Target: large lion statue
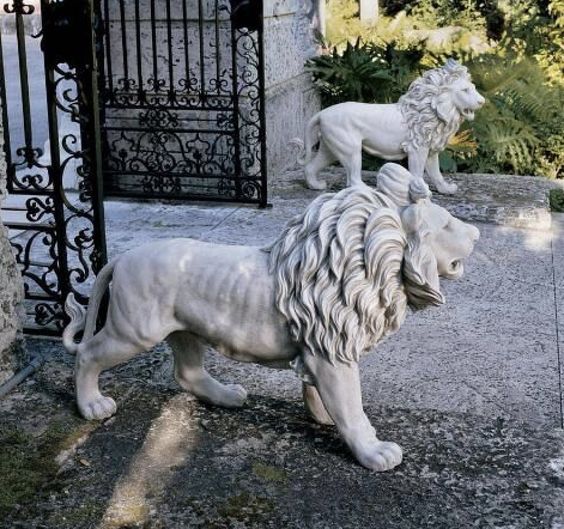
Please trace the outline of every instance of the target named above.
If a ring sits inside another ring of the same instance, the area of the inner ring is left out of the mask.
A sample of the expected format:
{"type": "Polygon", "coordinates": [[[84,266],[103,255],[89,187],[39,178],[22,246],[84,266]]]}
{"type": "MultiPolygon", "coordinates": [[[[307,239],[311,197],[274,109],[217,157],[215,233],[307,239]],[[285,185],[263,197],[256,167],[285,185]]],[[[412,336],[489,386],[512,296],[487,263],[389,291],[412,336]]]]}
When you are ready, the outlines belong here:
{"type": "Polygon", "coordinates": [[[348,102],[331,106],[317,113],[308,123],[305,134],[305,142],[297,138],[291,141],[302,148],[303,152],[297,162],[305,166],[306,183],[310,189],[326,189],[326,183],[318,178],[319,171],[338,160],[345,168],[348,186],[362,183],[362,151],[387,160],[400,160],[407,157],[409,170],[415,177],[421,177],[425,174],[439,193],[450,194],[456,192],[456,185],[445,181],[440,171],[438,155],[445,147],[450,137],[457,132],[464,119],[473,120],[475,111],[483,105],[485,100],[477,91],[465,67],[450,59],[443,67],[430,70],[412,83],[406,93],[394,104],[372,104],[348,102]],[[315,144],[319,144],[317,151],[313,151],[315,144]]]}
{"type": "Polygon", "coordinates": [[[290,220],[278,238],[266,248],[212,244],[189,239],[174,239],[147,244],[127,252],[103,267],[96,280],[87,312],[69,295],[66,305],[71,320],[62,337],[67,351],[77,354],[75,378],[78,408],[86,419],[103,419],[117,412],[114,400],[99,391],[99,374],[166,339],[174,354],[176,380],[185,389],[205,401],[225,407],[242,407],[247,394],[241,386],[224,384],[213,378],[203,366],[207,344],[233,359],[280,368],[294,367],[304,381],[306,406],[317,421],[334,423],[359,462],[370,469],[385,471],[401,463],[402,451],[395,443],[380,441],[363,410],[359,374],[359,360],[385,336],[397,331],[404,320],[408,307],[418,309],[444,302],[438,277],[458,279],[479,235],[478,229],[451,216],[446,210],[431,202],[428,186],[397,164],[386,164],[380,172],[377,190],[362,185],[319,196],[301,214],[290,220]],[[107,316],[103,329],[95,332],[98,309],[111,280],[112,285],[107,316]],[[84,329],[82,341],[75,344],[74,337],[84,329]]]}

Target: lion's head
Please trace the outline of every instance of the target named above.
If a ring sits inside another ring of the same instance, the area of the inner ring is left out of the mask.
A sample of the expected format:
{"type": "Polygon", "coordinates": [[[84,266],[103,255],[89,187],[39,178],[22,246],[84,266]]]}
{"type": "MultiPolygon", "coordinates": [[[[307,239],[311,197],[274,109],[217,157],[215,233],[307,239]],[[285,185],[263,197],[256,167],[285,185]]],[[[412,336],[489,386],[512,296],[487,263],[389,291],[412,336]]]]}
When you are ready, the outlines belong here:
{"type": "Polygon", "coordinates": [[[462,263],[468,257],[479,234],[477,229],[454,218],[444,209],[430,202],[428,187],[399,165],[386,163],[380,174],[378,189],[374,190],[366,186],[356,186],[319,196],[304,211],[289,222],[277,240],[269,247],[270,269],[275,278],[277,307],[288,322],[292,337],[312,354],[322,354],[330,361],[355,362],[384,336],[398,330],[405,317],[408,305],[417,310],[444,302],[438,276],[456,278],[462,273],[462,263]]]}
{"type": "Polygon", "coordinates": [[[473,120],[475,112],[484,104],[485,100],[478,92],[471,80],[467,68],[450,58],[443,67],[433,69],[426,72],[412,83],[407,92],[399,99],[398,103],[409,128],[409,139],[402,146],[406,152],[424,147],[436,152],[442,151],[450,138],[458,129],[464,119],[473,120]]]}

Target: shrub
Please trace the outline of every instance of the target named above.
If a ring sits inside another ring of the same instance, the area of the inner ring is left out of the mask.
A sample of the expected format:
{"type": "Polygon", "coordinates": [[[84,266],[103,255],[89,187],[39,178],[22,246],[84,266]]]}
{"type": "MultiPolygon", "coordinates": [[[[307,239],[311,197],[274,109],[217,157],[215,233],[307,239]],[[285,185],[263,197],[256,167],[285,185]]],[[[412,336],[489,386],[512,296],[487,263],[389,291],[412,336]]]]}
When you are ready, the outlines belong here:
{"type": "Polygon", "coordinates": [[[561,110],[564,101],[562,88],[548,85],[545,74],[534,59],[510,59],[494,55],[488,55],[468,63],[474,82],[487,101],[486,105],[477,113],[475,121],[469,125],[473,135],[478,144],[476,155],[461,162],[462,170],[481,172],[501,172],[519,174],[543,175],[552,178],[562,177],[562,166],[564,154],[564,141],[562,137],[561,110]]]}
{"type": "Polygon", "coordinates": [[[561,114],[564,101],[564,59],[560,51],[564,45],[564,2],[560,0],[534,3],[529,0],[421,0],[415,3],[402,0],[384,0],[383,5],[393,17],[383,15],[372,25],[363,25],[358,19],[358,3],[354,0],[332,0],[329,5],[328,38],[329,54],[311,60],[308,65],[325,105],[351,100],[370,102],[395,102],[407,89],[411,81],[426,69],[443,63],[447,57],[454,57],[466,64],[479,91],[486,97],[487,103],[477,114],[474,122],[466,124],[452,139],[440,158],[443,170],[544,175],[551,178],[563,177],[564,143],[561,114]]]}
{"type": "Polygon", "coordinates": [[[421,70],[419,65],[423,54],[417,47],[411,47],[405,50],[398,50],[391,44],[380,45],[372,43],[363,44],[360,38],[352,45],[349,41],[341,52],[335,47],[330,54],[318,56],[308,61],[306,67],[312,74],[314,83],[321,95],[323,103],[326,106],[350,100],[362,102],[394,102],[403,94],[413,79],[419,75],[421,70]]]}

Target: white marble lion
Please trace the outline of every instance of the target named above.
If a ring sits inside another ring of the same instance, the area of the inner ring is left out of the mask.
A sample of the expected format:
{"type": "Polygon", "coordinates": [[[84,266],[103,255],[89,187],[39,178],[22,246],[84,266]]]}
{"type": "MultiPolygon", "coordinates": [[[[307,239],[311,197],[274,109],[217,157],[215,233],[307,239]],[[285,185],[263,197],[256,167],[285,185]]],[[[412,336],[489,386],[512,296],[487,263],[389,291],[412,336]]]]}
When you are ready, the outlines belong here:
{"type": "Polygon", "coordinates": [[[446,210],[431,202],[428,186],[397,164],[386,164],[380,172],[377,190],[362,185],[319,196],[299,215],[290,220],[278,238],[266,248],[212,244],[189,239],[176,239],[151,243],[129,251],[106,265],[96,278],[87,312],[69,295],[66,309],[71,318],[62,338],[67,351],[77,354],[75,378],[78,408],[86,419],[103,419],[117,412],[114,400],[99,391],[99,374],[166,339],[174,354],[176,380],[185,389],[205,401],[228,408],[242,406],[247,396],[242,386],[224,384],[213,378],[204,368],[204,353],[208,344],[235,360],[280,368],[292,367],[304,378],[306,406],[318,422],[334,424],[360,463],[376,471],[390,470],[401,462],[402,452],[398,444],[380,441],[363,410],[359,374],[359,360],[384,336],[399,330],[409,306],[415,309],[444,303],[438,277],[458,278],[480,234],[476,228],[451,216],[446,210]],[[105,327],[94,333],[99,306],[111,280],[112,286],[105,327]],[[80,330],[85,330],[80,344],[73,339],[80,330]]]}
{"type": "Polygon", "coordinates": [[[346,171],[347,185],[356,185],[362,182],[362,151],[387,160],[400,160],[407,157],[409,170],[416,177],[426,176],[439,193],[451,194],[456,192],[457,186],[444,180],[439,167],[439,154],[445,147],[450,137],[456,133],[464,120],[474,120],[474,113],[486,102],[472,83],[466,67],[451,59],[442,67],[430,70],[412,83],[407,92],[394,104],[372,104],[348,102],[331,106],[317,113],[308,123],[305,134],[305,142],[297,138],[291,141],[302,147],[303,151],[297,162],[305,166],[306,183],[310,189],[326,189],[326,183],[318,178],[319,172],[336,161],[340,162],[346,171]],[[317,151],[313,151],[315,144],[319,144],[317,151]]]}

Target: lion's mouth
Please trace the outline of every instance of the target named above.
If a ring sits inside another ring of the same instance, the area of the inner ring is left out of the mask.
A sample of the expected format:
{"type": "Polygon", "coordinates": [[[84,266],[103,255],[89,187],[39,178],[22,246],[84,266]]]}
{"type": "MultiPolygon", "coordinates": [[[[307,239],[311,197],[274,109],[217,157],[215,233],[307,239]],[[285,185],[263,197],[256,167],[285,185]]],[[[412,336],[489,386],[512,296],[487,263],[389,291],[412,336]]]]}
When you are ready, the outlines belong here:
{"type": "Polygon", "coordinates": [[[462,259],[458,259],[452,261],[449,266],[447,272],[446,277],[450,279],[457,279],[461,277],[463,273],[464,269],[464,265],[462,259]]]}
{"type": "Polygon", "coordinates": [[[466,120],[472,121],[474,119],[475,115],[474,110],[473,110],[469,108],[466,108],[462,110],[462,114],[466,120]]]}

